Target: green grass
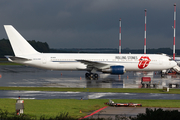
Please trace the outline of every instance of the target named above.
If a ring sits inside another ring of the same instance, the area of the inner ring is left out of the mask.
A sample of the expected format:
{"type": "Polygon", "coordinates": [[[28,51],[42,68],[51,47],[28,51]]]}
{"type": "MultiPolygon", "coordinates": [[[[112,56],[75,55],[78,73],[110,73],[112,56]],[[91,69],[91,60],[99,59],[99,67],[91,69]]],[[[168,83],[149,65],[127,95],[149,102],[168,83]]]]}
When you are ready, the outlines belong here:
{"type": "Polygon", "coordinates": [[[0,65],[21,65],[23,64],[14,63],[7,60],[7,58],[0,58],[0,65]]]}
{"type": "Polygon", "coordinates": [[[0,65],[21,65],[23,64],[14,63],[9,61],[5,58],[0,58],[0,65]]]}
{"type": "MultiPolygon", "coordinates": [[[[40,116],[44,115],[48,117],[54,117],[58,115],[60,113],[68,112],[71,117],[75,118],[79,118],[85,116],[90,113],[107,105],[103,104],[109,101],[107,100],[109,99],[94,99],[86,100],[66,99],[47,99],[45,100],[24,100],[24,107],[25,105],[24,113],[33,116],[37,116],[35,117],[40,118],[40,116]],[[80,109],[83,112],[81,113],[80,114],[80,109]]],[[[144,100],[130,99],[132,100],[124,99],[115,99],[114,102],[128,103],[130,102],[137,103],[141,103],[143,107],[157,107],[155,108],[163,107],[174,108],[172,107],[180,108],[180,100],[144,100]]],[[[6,110],[11,113],[15,112],[15,106],[16,100],[14,99],[0,99],[0,109],[6,110]]]]}
{"type": "Polygon", "coordinates": [[[0,62],[0,65],[23,65],[21,64],[10,62],[0,62]]]}
{"type": "Polygon", "coordinates": [[[165,92],[161,89],[147,89],[131,88],[133,89],[129,88],[62,88],[46,87],[0,87],[0,90],[18,90],[33,91],[65,91],[80,92],[110,92],[125,93],[158,93],[173,94],[180,94],[180,89],[170,89],[170,91],[169,92],[165,92]]]}
{"type": "Polygon", "coordinates": [[[1,63],[3,61],[8,61],[7,58],[3,57],[5,58],[0,58],[1,63]]]}
{"type": "MultiPolygon", "coordinates": [[[[108,101],[106,100],[84,100],[66,99],[47,99],[45,100],[24,100],[24,104],[25,108],[24,113],[34,116],[37,116],[38,118],[43,115],[50,117],[54,117],[58,115],[60,113],[68,112],[71,117],[75,118],[79,118],[84,116],[94,111],[101,108],[106,105],[104,103],[108,101]],[[80,114],[80,109],[83,112],[81,113],[80,114]]],[[[0,99],[0,109],[3,109],[8,111],[9,112],[15,112],[15,104],[16,100],[14,99],[0,99]]]]}

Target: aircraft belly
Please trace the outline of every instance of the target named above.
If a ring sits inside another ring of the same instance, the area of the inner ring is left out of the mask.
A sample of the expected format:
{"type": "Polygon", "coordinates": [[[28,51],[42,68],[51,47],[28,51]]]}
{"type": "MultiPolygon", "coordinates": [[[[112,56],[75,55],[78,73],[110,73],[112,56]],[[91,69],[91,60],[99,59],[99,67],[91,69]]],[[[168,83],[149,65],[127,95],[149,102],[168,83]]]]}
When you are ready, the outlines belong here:
{"type": "Polygon", "coordinates": [[[83,63],[73,62],[61,62],[63,63],[60,62],[56,64],[56,70],[82,70],[80,69],[85,70],[87,68],[86,65],[82,64],[83,63]]]}

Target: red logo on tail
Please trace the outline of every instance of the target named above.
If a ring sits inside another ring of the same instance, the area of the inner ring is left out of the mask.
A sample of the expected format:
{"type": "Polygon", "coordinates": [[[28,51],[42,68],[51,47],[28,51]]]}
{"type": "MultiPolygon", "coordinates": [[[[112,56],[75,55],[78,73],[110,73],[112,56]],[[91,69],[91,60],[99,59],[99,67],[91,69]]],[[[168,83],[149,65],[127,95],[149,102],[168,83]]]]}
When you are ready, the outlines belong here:
{"type": "Polygon", "coordinates": [[[141,69],[143,69],[148,66],[151,60],[148,56],[141,56],[141,58],[139,60],[138,68],[141,69]]]}

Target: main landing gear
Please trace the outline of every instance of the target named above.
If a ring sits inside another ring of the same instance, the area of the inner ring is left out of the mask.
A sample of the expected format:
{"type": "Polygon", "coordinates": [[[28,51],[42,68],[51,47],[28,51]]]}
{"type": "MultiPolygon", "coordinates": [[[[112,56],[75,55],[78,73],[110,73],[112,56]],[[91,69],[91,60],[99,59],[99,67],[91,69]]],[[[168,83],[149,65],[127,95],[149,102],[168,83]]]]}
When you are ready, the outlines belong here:
{"type": "Polygon", "coordinates": [[[161,77],[164,78],[166,74],[167,70],[162,70],[161,73],[161,77]]]}
{"type": "Polygon", "coordinates": [[[99,77],[97,73],[86,73],[85,76],[86,79],[89,80],[98,80],[98,76],[99,77]]]}

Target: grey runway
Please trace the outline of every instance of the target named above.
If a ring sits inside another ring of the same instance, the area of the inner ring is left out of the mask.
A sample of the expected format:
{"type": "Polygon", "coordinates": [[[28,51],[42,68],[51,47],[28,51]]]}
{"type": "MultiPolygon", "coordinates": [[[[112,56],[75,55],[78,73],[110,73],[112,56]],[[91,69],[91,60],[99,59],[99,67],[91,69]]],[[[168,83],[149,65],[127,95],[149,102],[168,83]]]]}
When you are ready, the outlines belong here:
{"type": "Polygon", "coordinates": [[[22,87],[49,87],[78,88],[138,88],[140,87],[141,79],[144,75],[145,76],[151,77],[151,80],[153,84],[157,84],[159,88],[162,88],[162,86],[168,86],[171,82],[171,84],[175,83],[180,85],[180,75],[172,76],[167,76],[164,78],[160,78],[162,77],[158,74],[150,74],[138,72],[128,72],[123,75],[117,76],[119,75],[113,75],[97,73],[99,74],[99,80],[86,80],[85,77],[85,71],[54,71],[35,68],[32,67],[15,65],[12,66],[8,65],[10,66],[0,66],[0,77],[1,75],[0,82],[0,86],[10,86],[17,87],[15,86],[22,87]]]}
{"type": "Polygon", "coordinates": [[[19,66],[13,65],[15,66],[0,66],[0,75],[2,76],[0,79],[0,86],[12,86],[17,87],[15,86],[22,87],[60,87],[67,88],[65,87],[76,88],[102,88],[121,87],[122,89],[122,81],[118,81],[118,76],[113,76],[111,75],[105,78],[99,78],[101,79],[97,81],[91,80],[93,81],[84,79],[85,71],[54,71],[41,69],[25,66],[19,66]],[[117,80],[119,84],[114,84],[117,80]]]}
{"type": "Polygon", "coordinates": [[[103,93],[85,92],[59,92],[41,91],[16,91],[0,90],[0,98],[10,98],[17,99],[19,95],[20,97],[21,95],[21,99],[79,99],[80,101],[81,97],[83,99],[158,99],[175,100],[179,100],[180,98],[180,94],[161,94],[137,93],[103,93]]]}

